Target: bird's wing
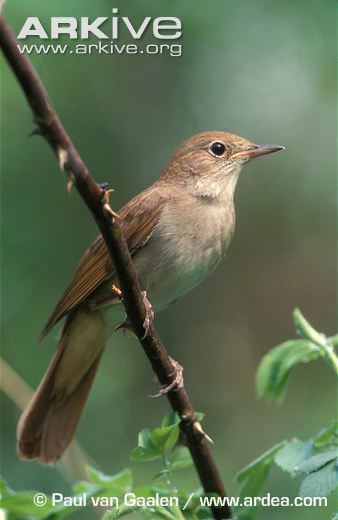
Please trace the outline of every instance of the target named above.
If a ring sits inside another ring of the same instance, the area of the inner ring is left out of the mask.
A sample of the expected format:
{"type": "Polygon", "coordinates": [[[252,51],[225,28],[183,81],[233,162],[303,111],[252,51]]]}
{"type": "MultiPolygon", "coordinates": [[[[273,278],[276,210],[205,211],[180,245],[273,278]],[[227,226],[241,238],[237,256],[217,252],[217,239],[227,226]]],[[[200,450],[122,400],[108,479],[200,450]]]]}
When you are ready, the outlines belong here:
{"type": "MultiPolygon", "coordinates": [[[[82,302],[97,288],[114,274],[114,268],[102,236],[99,235],[83,256],[75,272],[73,278],[51,316],[41,334],[41,340],[58,321],[82,302]]],[[[159,219],[161,213],[169,198],[167,191],[162,186],[159,190],[156,185],[146,190],[126,204],[119,213],[122,231],[132,255],[146,243],[153,231],[159,219]]]]}

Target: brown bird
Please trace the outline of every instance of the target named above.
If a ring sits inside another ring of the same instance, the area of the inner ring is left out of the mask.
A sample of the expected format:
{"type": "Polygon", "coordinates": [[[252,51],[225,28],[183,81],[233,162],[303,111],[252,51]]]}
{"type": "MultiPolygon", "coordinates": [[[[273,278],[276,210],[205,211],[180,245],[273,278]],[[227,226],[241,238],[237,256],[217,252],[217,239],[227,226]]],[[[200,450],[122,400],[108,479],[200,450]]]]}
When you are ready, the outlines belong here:
{"type": "MultiPolygon", "coordinates": [[[[122,229],[134,261],[140,283],[157,313],[176,301],[207,277],[224,257],[233,235],[235,226],[234,191],[243,164],[251,158],[282,150],[283,146],[269,145],[256,145],[238,136],[225,132],[215,132],[200,133],[184,142],[176,151],[160,177],[153,185],[127,203],[120,212],[122,229]]],[[[28,459],[38,458],[43,463],[53,464],[60,459],[75,433],[85,403],[106,344],[115,327],[124,317],[123,307],[112,286],[117,283],[115,272],[103,239],[100,235],[83,256],[71,282],[47,323],[42,333],[44,337],[58,321],[65,317],[62,335],[54,357],[32,400],[23,413],[18,424],[18,450],[21,457],[28,459]]]]}

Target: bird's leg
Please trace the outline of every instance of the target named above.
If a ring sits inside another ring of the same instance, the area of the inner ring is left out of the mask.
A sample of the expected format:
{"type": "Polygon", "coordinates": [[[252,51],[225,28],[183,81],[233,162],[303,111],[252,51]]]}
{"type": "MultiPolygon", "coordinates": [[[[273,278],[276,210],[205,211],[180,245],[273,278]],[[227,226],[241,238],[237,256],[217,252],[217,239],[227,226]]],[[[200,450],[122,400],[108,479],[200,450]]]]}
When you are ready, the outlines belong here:
{"type": "MultiPolygon", "coordinates": [[[[152,306],[148,300],[146,291],[142,291],[142,297],[145,310],[145,317],[143,322],[144,334],[141,339],[145,338],[154,319],[154,314],[152,306]]],[[[131,334],[136,335],[131,326],[126,316],[125,320],[114,329],[115,332],[121,329],[126,333],[127,331],[133,333],[131,334]]],[[[119,300],[122,300],[122,293],[120,289],[113,284],[112,287],[113,292],[115,293],[119,300]]],[[[107,302],[111,301],[113,300],[107,300],[107,302]]],[[[109,303],[106,304],[109,305],[109,303]]]]}
{"type": "MultiPolygon", "coordinates": [[[[143,327],[145,331],[144,335],[141,339],[145,338],[148,332],[149,328],[152,323],[154,319],[154,314],[151,303],[148,300],[146,291],[142,291],[142,297],[145,310],[145,317],[143,323],[143,327]]],[[[113,284],[112,289],[113,291],[120,300],[122,300],[122,293],[120,289],[113,284]]],[[[115,330],[117,330],[122,327],[129,329],[131,328],[129,324],[125,327],[126,322],[127,324],[127,318],[122,324],[118,326],[115,330]]]]}
{"type": "MultiPolygon", "coordinates": [[[[122,293],[120,289],[113,284],[111,287],[111,289],[115,296],[111,298],[105,298],[97,301],[93,300],[88,300],[87,303],[88,307],[91,311],[95,311],[107,307],[121,303],[122,297],[122,293]]],[[[114,328],[114,332],[118,332],[121,328],[126,336],[128,331],[134,334],[133,330],[128,321],[127,316],[126,316],[125,320],[114,328]]]]}
{"type": "MultiPolygon", "coordinates": [[[[118,325],[114,328],[114,332],[116,332],[121,329],[126,337],[130,331],[134,336],[135,334],[130,324],[129,325],[128,317],[126,316],[123,322],[118,325]]],[[[112,290],[116,295],[121,302],[122,300],[122,291],[114,284],[113,283],[111,288],[112,290]]]]}
{"type": "Polygon", "coordinates": [[[161,387],[159,393],[151,396],[150,397],[154,398],[162,396],[173,390],[178,390],[182,388],[183,388],[184,384],[183,371],[184,370],[182,366],[174,359],[170,357],[171,363],[172,363],[174,367],[174,371],[170,374],[170,376],[174,376],[172,382],[167,385],[161,387]]]}

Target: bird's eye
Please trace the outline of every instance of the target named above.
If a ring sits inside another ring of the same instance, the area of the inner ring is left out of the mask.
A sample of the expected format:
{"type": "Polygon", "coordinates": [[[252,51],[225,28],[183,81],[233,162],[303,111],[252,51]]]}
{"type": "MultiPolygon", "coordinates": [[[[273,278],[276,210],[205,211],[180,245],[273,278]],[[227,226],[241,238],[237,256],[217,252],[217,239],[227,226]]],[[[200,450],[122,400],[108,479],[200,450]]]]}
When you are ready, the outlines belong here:
{"type": "Polygon", "coordinates": [[[210,146],[210,150],[213,155],[217,156],[221,156],[224,154],[225,150],[225,146],[223,143],[219,142],[215,142],[210,146]]]}

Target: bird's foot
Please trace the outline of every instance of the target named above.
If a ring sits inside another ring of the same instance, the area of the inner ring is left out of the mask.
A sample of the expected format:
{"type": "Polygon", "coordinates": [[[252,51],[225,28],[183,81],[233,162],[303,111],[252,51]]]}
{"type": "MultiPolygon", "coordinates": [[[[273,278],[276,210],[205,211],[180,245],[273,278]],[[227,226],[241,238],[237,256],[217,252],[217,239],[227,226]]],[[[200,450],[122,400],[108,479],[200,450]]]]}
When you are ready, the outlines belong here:
{"type": "MultiPolygon", "coordinates": [[[[151,305],[146,296],[146,291],[142,291],[142,297],[145,309],[145,317],[143,322],[144,334],[141,339],[143,340],[145,338],[154,319],[154,313],[151,305]]],[[[118,332],[121,328],[126,336],[128,332],[136,336],[135,332],[129,322],[128,318],[126,316],[125,320],[114,328],[114,332],[118,332]]],[[[112,290],[121,301],[122,299],[122,293],[120,289],[114,285],[112,285],[112,290]]]]}
{"type": "Polygon", "coordinates": [[[160,391],[156,394],[149,397],[155,398],[168,394],[169,392],[174,390],[176,391],[182,388],[183,388],[184,384],[183,371],[184,370],[182,366],[174,359],[170,357],[170,359],[174,367],[174,372],[169,375],[173,376],[173,380],[167,385],[160,387],[160,391]]]}
{"type": "Polygon", "coordinates": [[[150,327],[154,319],[154,314],[153,309],[151,304],[148,300],[146,291],[142,291],[142,296],[145,309],[145,316],[143,324],[144,332],[145,330],[144,336],[140,339],[144,339],[147,335],[150,327]]]}

